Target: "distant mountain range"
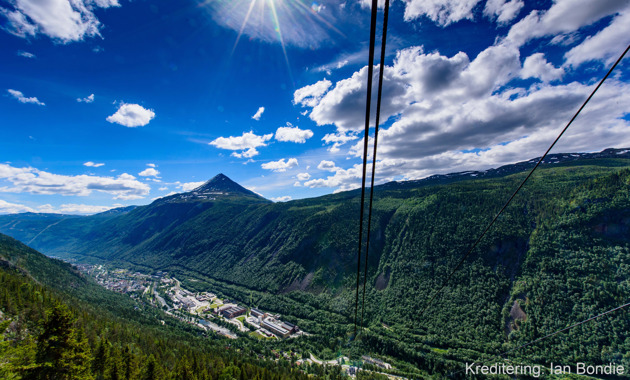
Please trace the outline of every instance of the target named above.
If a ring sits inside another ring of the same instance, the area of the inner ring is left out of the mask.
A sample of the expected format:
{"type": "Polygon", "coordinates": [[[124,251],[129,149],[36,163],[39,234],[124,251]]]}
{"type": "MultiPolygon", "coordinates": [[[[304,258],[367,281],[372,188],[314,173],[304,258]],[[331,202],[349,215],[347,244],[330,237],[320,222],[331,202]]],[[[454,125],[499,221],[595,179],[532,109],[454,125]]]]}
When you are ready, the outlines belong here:
{"type": "MultiPolygon", "coordinates": [[[[382,185],[388,187],[414,187],[428,184],[447,183],[464,180],[471,179],[496,178],[516,173],[533,168],[541,157],[537,157],[529,160],[481,171],[468,171],[445,174],[433,175],[419,180],[401,181],[395,181],[382,185]]],[[[588,164],[589,160],[600,159],[630,158],[630,148],[621,149],[609,148],[600,152],[592,153],[566,153],[550,154],[546,156],[540,165],[556,165],[561,164],[574,163],[578,161],[582,164],[588,164]]]]}
{"type": "MultiPolygon", "coordinates": [[[[368,265],[365,318],[372,337],[364,343],[411,362],[422,360],[412,352],[435,349],[449,350],[448,358],[476,357],[472,352],[493,352],[525,342],[618,305],[630,297],[630,265],[630,149],[608,149],[599,153],[550,155],[425,314],[418,313],[478,235],[519,184],[536,159],[485,171],[438,175],[416,181],[391,182],[376,187],[368,265]]],[[[193,191],[160,199],[146,206],[114,210],[86,217],[60,215],[22,214],[0,216],[0,230],[47,254],[80,261],[103,262],[148,271],[165,270],[191,280],[192,287],[211,283],[236,300],[280,312],[315,333],[344,335],[352,323],[356,275],[359,199],[358,190],[283,203],[271,203],[220,174],[193,191]]],[[[610,317],[615,332],[598,330],[597,324],[582,327],[576,336],[558,337],[557,344],[532,347],[537,357],[556,362],[574,361],[630,364],[630,321],[621,314],[610,317]]]]}

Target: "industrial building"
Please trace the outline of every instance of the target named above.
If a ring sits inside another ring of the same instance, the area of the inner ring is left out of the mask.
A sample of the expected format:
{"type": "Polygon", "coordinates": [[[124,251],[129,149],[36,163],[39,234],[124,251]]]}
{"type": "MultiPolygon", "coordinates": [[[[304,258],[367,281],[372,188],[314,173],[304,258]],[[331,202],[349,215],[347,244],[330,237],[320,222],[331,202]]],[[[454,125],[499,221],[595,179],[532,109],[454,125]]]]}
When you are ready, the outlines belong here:
{"type": "Polygon", "coordinates": [[[276,335],[282,338],[286,338],[290,336],[290,331],[284,328],[280,325],[268,319],[266,319],[262,321],[261,326],[276,335]]]}
{"type": "Polygon", "coordinates": [[[261,311],[255,308],[252,308],[250,312],[251,316],[261,319],[265,317],[266,315],[266,313],[264,313],[261,311]]]}
{"type": "Polygon", "coordinates": [[[231,319],[239,316],[244,314],[247,310],[246,308],[239,306],[234,306],[227,308],[220,311],[220,314],[224,317],[228,319],[231,319]]]}

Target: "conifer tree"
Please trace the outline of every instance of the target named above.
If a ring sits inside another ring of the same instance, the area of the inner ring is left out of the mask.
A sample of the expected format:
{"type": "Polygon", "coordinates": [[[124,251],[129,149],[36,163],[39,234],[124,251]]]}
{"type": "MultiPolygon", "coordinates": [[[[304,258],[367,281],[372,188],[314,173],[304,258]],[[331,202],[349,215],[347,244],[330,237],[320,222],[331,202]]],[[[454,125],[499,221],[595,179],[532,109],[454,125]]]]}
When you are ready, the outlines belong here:
{"type": "Polygon", "coordinates": [[[56,380],[93,379],[90,369],[91,354],[87,341],[83,338],[78,337],[75,327],[75,319],[65,305],[58,303],[51,309],[47,311],[41,334],[37,338],[34,366],[25,368],[24,379],[48,380],[56,380]]]}

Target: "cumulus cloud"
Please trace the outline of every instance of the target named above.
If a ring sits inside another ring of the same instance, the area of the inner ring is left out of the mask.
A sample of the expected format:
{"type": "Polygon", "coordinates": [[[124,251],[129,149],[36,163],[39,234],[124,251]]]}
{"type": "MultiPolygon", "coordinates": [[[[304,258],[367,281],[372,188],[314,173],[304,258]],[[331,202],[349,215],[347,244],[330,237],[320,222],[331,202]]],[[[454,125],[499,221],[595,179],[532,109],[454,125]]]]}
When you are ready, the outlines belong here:
{"type": "Polygon", "coordinates": [[[265,107],[259,107],[257,111],[251,118],[258,121],[261,117],[265,110],[265,107]]]}
{"type": "Polygon", "coordinates": [[[311,177],[309,173],[300,173],[297,175],[297,179],[301,181],[305,181],[309,179],[311,177]]]}
{"type": "Polygon", "coordinates": [[[116,177],[105,177],[89,175],[81,175],[73,176],[54,174],[31,167],[16,168],[8,164],[0,164],[0,192],[43,194],[52,194],[68,196],[88,196],[96,191],[114,195],[114,199],[121,199],[126,200],[143,198],[149,193],[150,189],[148,185],[137,180],[134,176],[124,173],[116,177]]]}
{"type": "Polygon", "coordinates": [[[266,163],[261,164],[262,169],[271,170],[275,172],[284,172],[288,169],[294,168],[294,167],[298,166],[298,160],[295,158],[291,158],[286,161],[283,159],[277,161],[273,161],[266,163]]]}
{"type": "Polygon", "coordinates": [[[286,142],[305,143],[307,139],[311,138],[313,136],[313,132],[309,129],[305,130],[302,130],[298,127],[293,127],[292,124],[287,122],[287,126],[278,128],[275,134],[275,139],[279,141],[286,142]]]}
{"type": "Polygon", "coordinates": [[[35,54],[29,53],[31,52],[21,51],[21,50],[17,52],[17,55],[20,56],[27,58],[36,58],[35,54]]]}
{"type": "Polygon", "coordinates": [[[20,102],[23,103],[28,103],[35,104],[43,106],[46,104],[44,103],[39,101],[37,97],[25,97],[22,92],[16,90],[10,89],[8,89],[9,94],[20,102]]]}
{"type": "Polygon", "coordinates": [[[77,98],[77,102],[91,103],[93,102],[95,97],[94,94],[90,94],[90,95],[84,98],[77,98]]]}
{"type": "Polygon", "coordinates": [[[335,164],[333,161],[323,160],[318,164],[317,168],[321,170],[333,172],[338,171],[339,169],[335,164]]]}
{"type": "Polygon", "coordinates": [[[257,135],[251,131],[249,132],[244,132],[242,136],[220,137],[209,143],[209,144],[221,149],[230,150],[234,151],[231,155],[238,158],[250,158],[259,154],[256,148],[263,146],[267,146],[267,142],[273,138],[273,134],[266,134],[261,136],[257,135]]]}
{"type": "Polygon", "coordinates": [[[107,121],[111,123],[116,123],[130,128],[144,126],[148,124],[155,116],[155,112],[150,109],[146,109],[140,105],[136,104],[132,104],[122,103],[116,113],[106,118],[107,121]]]}
{"type": "MultiPolygon", "coordinates": [[[[309,117],[319,125],[335,124],[340,131],[354,131],[361,130],[364,126],[367,71],[367,65],[349,78],[337,82],[334,88],[319,98],[313,98],[303,105],[313,107],[309,117]]],[[[381,107],[381,118],[383,122],[391,116],[396,114],[402,110],[405,101],[403,97],[406,91],[403,84],[390,69],[386,68],[384,73],[382,102],[381,107]]],[[[376,91],[373,91],[373,99],[374,105],[376,100],[376,91]]],[[[378,70],[374,70],[374,77],[378,79],[378,70]]],[[[372,107],[372,115],[375,116],[375,107],[372,107]]]]}
{"type": "Polygon", "coordinates": [[[103,163],[95,163],[91,161],[87,161],[89,162],[86,162],[82,165],[89,167],[100,167],[106,165],[103,163]]]}
{"type": "MultiPolygon", "coordinates": [[[[331,188],[336,188],[335,192],[344,191],[356,188],[361,185],[362,171],[362,165],[357,164],[347,169],[343,169],[339,168],[334,174],[325,178],[319,178],[310,180],[304,183],[304,186],[312,188],[322,188],[326,187],[331,188]]],[[[368,164],[369,170],[371,170],[371,164],[368,164]]]]}
{"type": "MultiPolygon", "coordinates": [[[[488,168],[530,158],[546,148],[592,90],[592,83],[549,83],[562,77],[564,70],[548,63],[542,54],[533,54],[521,65],[520,50],[508,41],[499,39],[496,45],[490,46],[471,59],[463,52],[448,56],[435,52],[427,53],[419,46],[399,51],[392,65],[384,68],[390,93],[397,94],[394,104],[384,104],[384,118],[396,115],[392,124],[381,129],[379,136],[379,158],[377,169],[379,179],[415,179],[437,173],[488,168]],[[526,85],[512,80],[521,77],[537,77],[542,81],[526,85]]],[[[626,104],[630,104],[630,84],[610,79],[563,137],[557,149],[564,151],[590,151],[612,147],[630,146],[630,138],[621,131],[628,129],[626,104]]],[[[333,142],[363,127],[365,112],[353,112],[351,104],[358,104],[365,93],[364,68],[334,84],[333,88],[313,104],[310,117],[320,125],[334,125],[338,132],[326,136],[324,142],[333,142]]],[[[353,188],[360,180],[361,172],[354,166],[349,168],[336,168],[329,177],[308,179],[303,185],[313,187],[333,187],[338,191],[353,188]]],[[[361,157],[363,142],[360,138],[349,150],[350,157],[361,157]]],[[[329,164],[319,169],[334,166],[329,164]]]]}
{"type": "Polygon", "coordinates": [[[350,141],[356,140],[358,137],[356,133],[352,132],[347,132],[343,133],[330,133],[325,135],[322,139],[326,144],[334,144],[328,148],[328,151],[335,153],[341,149],[339,147],[350,141]]]}
{"type": "Polygon", "coordinates": [[[0,214],[10,214],[26,212],[36,212],[36,210],[24,205],[13,203],[8,202],[1,199],[0,200],[0,214]]]}
{"type": "Polygon", "coordinates": [[[45,35],[58,42],[65,43],[82,40],[86,37],[100,36],[99,29],[101,24],[92,11],[96,8],[120,7],[118,0],[51,0],[47,1],[29,0],[17,0],[8,3],[8,8],[0,7],[0,14],[6,18],[5,30],[17,36],[24,38],[41,34],[45,35]]]}
{"type": "Polygon", "coordinates": [[[505,24],[513,20],[518,14],[524,5],[523,0],[512,0],[508,1],[504,0],[488,0],[485,5],[483,14],[493,20],[497,19],[496,20],[497,23],[501,25],[505,24]]]}
{"type": "Polygon", "coordinates": [[[194,182],[178,183],[178,188],[185,192],[188,192],[193,190],[201,186],[206,182],[204,181],[200,181],[198,182],[194,182]]]}
{"type": "Polygon", "coordinates": [[[311,85],[306,86],[299,89],[294,92],[294,98],[293,100],[294,104],[298,104],[304,106],[312,107],[316,105],[324,94],[326,93],[332,84],[332,82],[326,79],[317,82],[311,85]]]}
{"type": "Polygon", "coordinates": [[[537,78],[545,82],[561,79],[564,74],[564,70],[561,68],[555,68],[552,64],[547,62],[543,53],[535,53],[525,59],[522,70],[519,76],[524,79],[531,78],[537,78]]]}
{"type": "Polygon", "coordinates": [[[585,62],[596,60],[602,60],[609,64],[613,62],[630,43],[630,6],[624,12],[614,18],[611,24],[593,36],[590,36],[577,46],[573,48],[565,54],[566,64],[572,66],[576,67],[585,62]]]}
{"type": "Polygon", "coordinates": [[[473,19],[473,9],[480,0],[403,0],[406,5],[404,16],[405,21],[410,21],[418,18],[422,16],[426,16],[434,22],[441,26],[446,26],[464,19],[473,19]]]}
{"type": "Polygon", "coordinates": [[[510,43],[520,46],[533,39],[552,35],[570,33],[576,31],[584,26],[590,25],[595,22],[607,16],[614,15],[621,11],[628,9],[630,5],[627,1],[611,0],[586,1],[582,0],[558,0],[546,11],[535,10],[522,19],[511,27],[506,39],[510,43]]]}
{"type": "Polygon", "coordinates": [[[158,177],[160,173],[159,171],[152,167],[150,167],[146,169],[137,174],[140,176],[147,177],[158,177]]]}

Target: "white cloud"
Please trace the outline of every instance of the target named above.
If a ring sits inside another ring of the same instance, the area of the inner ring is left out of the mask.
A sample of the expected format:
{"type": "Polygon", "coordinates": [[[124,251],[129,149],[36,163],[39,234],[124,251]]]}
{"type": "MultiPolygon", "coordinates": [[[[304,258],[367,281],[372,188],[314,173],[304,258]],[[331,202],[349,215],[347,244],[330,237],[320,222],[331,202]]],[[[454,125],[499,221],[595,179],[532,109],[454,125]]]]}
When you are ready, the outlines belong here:
{"type": "Polygon", "coordinates": [[[89,162],[86,162],[82,165],[89,167],[100,167],[106,165],[103,163],[95,163],[91,161],[87,161],[89,162]]]}
{"type": "Polygon", "coordinates": [[[483,14],[493,20],[496,19],[497,23],[501,25],[508,23],[514,19],[518,14],[524,5],[523,0],[512,0],[508,1],[504,0],[488,0],[485,5],[483,14]]]}
{"type": "Polygon", "coordinates": [[[187,192],[191,191],[201,186],[206,182],[204,181],[198,181],[200,182],[195,182],[179,183],[177,187],[182,190],[182,191],[187,192]]]}
{"type": "Polygon", "coordinates": [[[160,173],[159,171],[154,168],[150,167],[137,174],[144,177],[158,177],[160,173]]]}
{"type": "Polygon", "coordinates": [[[271,198],[272,201],[277,202],[284,202],[291,201],[293,198],[290,196],[283,196],[279,197],[271,198]]]}
{"type": "Polygon", "coordinates": [[[321,98],[328,90],[332,84],[332,82],[326,79],[318,81],[314,84],[303,87],[299,89],[294,92],[293,104],[299,104],[303,106],[313,107],[318,103],[321,98]]]}
{"type": "Polygon", "coordinates": [[[43,106],[45,105],[44,103],[39,101],[37,97],[25,97],[22,92],[16,90],[10,89],[8,89],[9,94],[20,102],[23,103],[28,103],[35,104],[43,106]]]}
{"type": "Polygon", "coordinates": [[[27,206],[19,204],[11,203],[0,199],[0,214],[10,214],[26,212],[36,212],[35,210],[27,206]]]}
{"type": "MultiPolygon", "coordinates": [[[[362,8],[370,9],[372,4],[372,0],[359,0],[359,3],[362,8]]],[[[384,8],[385,0],[378,0],[377,3],[377,7],[380,8],[384,8]]]]}
{"type": "MultiPolygon", "coordinates": [[[[304,183],[304,186],[312,188],[324,188],[322,187],[337,188],[334,192],[349,190],[355,188],[360,187],[362,174],[362,164],[357,164],[347,169],[337,168],[333,175],[329,176],[326,178],[313,179],[304,183]]],[[[368,171],[371,171],[371,164],[368,164],[368,171]]]]}
{"type": "MultiPolygon", "coordinates": [[[[116,208],[111,206],[102,206],[79,204],[63,204],[53,213],[70,214],[94,214],[104,212],[114,208],[116,208]]],[[[51,212],[50,210],[46,212],[51,212]]]]}
{"type": "Polygon", "coordinates": [[[240,158],[250,158],[260,153],[255,149],[262,146],[267,146],[266,142],[273,138],[273,133],[260,136],[255,134],[252,131],[248,132],[244,132],[242,136],[220,137],[209,143],[209,144],[221,149],[236,151],[231,154],[232,156],[240,158]],[[235,152],[237,151],[242,151],[239,153],[235,152]]]}
{"type": "Polygon", "coordinates": [[[124,206],[120,204],[115,204],[111,206],[99,206],[95,205],[75,204],[62,204],[57,208],[49,204],[37,206],[37,212],[43,213],[66,214],[72,214],[87,215],[99,213],[107,211],[119,207],[124,206]]]}
{"type": "Polygon", "coordinates": [[[146,165],[149,167],[155,168],[157,166],[153,163],[147,163],[146,165]]]}
{"type": "Polygon", "coordinates": [[[311,177],[309,173],[300,173],[297,175],[297,179],[301,181],[305,181],[309,179],[311,177]]]}
{"type": "Polygon", "coordinates": [[[261,117],[265,110],[265,107],[259,107],[257,111],[251,118],[258,121],[261,117]]]}
{"type": "Polygon", "coordinates": [[[552,38],[550,42],[551,45],[568,46],[572,45],[573,44],[578,40],[580,39],[580,35],[579,32],[568,32],[570,33],[559,34],[552,38]]]}
{"type": "Polygon", "coordinates": [[[21,50],[17,52],[17,55],[20,56],[27,58],[36,58],[35,54],[29,53],[31,52],[21,51],[21,50]]]}
{"type": "MultiPolygon", "coordinates": [[[[381,129],[379,136],[379,160],[377,164],[377,180],[415,179],[438,173],[488,168],[534,157],[542,153],[592,90],[593,84],[576,82],[550,85],[551,81],[561,78],[563,70],[548,63],[542,54],[533,54],[521,65],[520,51],[508,41],[498,39],[497,44],[482,51],[472,60],[463,52],[447,57],[438,52],[426,53],[419,46],[399,51],[392,65],[384,69],[389,92],[395,94],[395,104],[384,104],[384,120],[390,115],[396,115],[394,123],[381,129]],[[535,77],[543,79],[532,84],[512,80],[519,77],[535,77]]],[[[630,135],[622,133],[630,126],[626,104],[630,104],[630,84],[610,78],[565,135],[557,148],[565,152],[598,150],[610,147],[630,147],[630,135]]],[[[318,101],[314,102],[310,117],[320,125],[333,124],[338,131],[323,138],[328,144],[346,136],[349,131],[357,131],[363,128],[364,114],[365,75],[364,68],[341,80],[318,101]]],[[[303,185],[311,187],[331,187],[339,191],[356,187],[362,175],[357,167],[335,168],[334,174],[327,177],[310,179],[303,185]]],[[[364,141],[360,138],[349,150],[350,158],[361,156],[364,141]]]]}
{"type": "Polygon", "coordinates": [[[150,189],[148,185],[137,180],[134,176],[124,173],[116,177],[106,177],[87,175],[72,176],[55,174],[29,167],[18,168],[5,164],[0,164],[0,186],[0,192],[43,194],[52,194],[68,196],[89,196],[94,191],[115,195],[114,199],[128,200],[133,199],[141,199],[149,193],[150,189]],[[7,186],[7,182],[11,183],[11,186],[7,186]]]}
{"type": "MultiPolygon", "coordinates": [[[[349,78],[337,82],[332,90],[328,91],[325,95],[318,99],[314,99],[307,105],[313,107],[309,117],[319,125],[335,124],[340,132],[359,131],[364,128],[367,74],[369,69],[365,66],[349,78]]],[[[383,123],[390,117],[397,114],[404,109],[406,103],[405,94],[407,90],[399,75],[393,71],[390,67],[386,67],[384,73],[381,109],[381,123],[383,123]]],[[[371,120],[375,120],[376,107],[371,107],[371,120]]],[[[372,103],[376,104],[377,91],[373,91],[372,103]]],[[[378,77],[378,68],[374,73],[375,81],[378,77]]]]}
{"type": "Polygon", "coordinates": [[[162,187],[161,187],[157,190],[162,191],[167,191],[168,189],[168,187],[164,186],[162,187]]]}
{"type": "Polygon", "coordinates": [[[111,123],[115,123],[132,128],[146,125],[155,117],[155,113],[152,109],[147,109],[137,104],[132,104],[122,103],[116,113],[106,118],[107,121],[111,123]]]}
{"type": "Polygon", "coordinates": [[[473,19],[473,9],[480,0],[403,0],[406,4],[404,15],[404,20],[409,21],[425,16],[441,26],[446,26],[464,19],[473,19]]]}
{"type": "Polygon", "coordinates": [[[285,158],[277,161],[273,161],[266,163],[261,164],[262,169],[271,170],[275,172],[284,172],[288,169],[294,168],[294,167],[298,166],[298,160],[295,158],[290,158],[285,163],[285,158]]]}
{"type": "Polygon", "coordinates": [[[313,136],[313,132],[309,129],[305,130],[302,130],[297,127],[293,127],[291,123],[287,123],[287,127],[279,127],[275,134],[275,139],[279,141],[286,142],[305,143],[307,139],[311,138],[313,136]]]}
{"type": "Polygon", "coordinates": [[[630,9],[626,9],[623,13],[615,17],[609,26],[608,26],[593,36],[591,36],[565,54],[566,64],[576,67],[585,62],[596,60],[605,62],[610,65],[623,51],[630,43],[630,9]]]}
{"type": "Polygon", "coordinates": [[[0,7],[0,14],[7,19],[4,29],[13,34],[22,38],[43,34],[57,41],[64,43],[82,40],[86,37],[100,36],[99,29],[101,24],[92,11],[97,7],[106,8],[113,6],[119,6],[118,0],[49,0],[45,1],[33,0],[16,0],[9,2],[10,8],[0,7]]]}
{"type": "Polygon", "coordinates": [[[519,76],[524,79],[531,78],[536,78],[540,79],[544,82],[549,82],[555,80],[561,79],[564,74],[564,70],[561,68],[555,68],[552,64],[547,62],[543,53],[535,53],[525,59],[522,70],[519,76]]]}
{"type": "MultiPolygon", "coordinates": [[[[393,66],[385,66],[383,89],[383,101],[381,107],[381,123],[385,123],[389,118],[409,109],[412,104],[415,109],[427,108],[434,100],[443,105],[442,99],[450,104],[459,104],[469,98],[477,98],[491,94],[494,89],[505,83],[521,70],[518,49],[506,46],[492,46],[481,52],[474,61],[470,62],[467,55],[461,52],[449,58],[436,53],[424,54],[422,47],[411,47],[398,52],[393,66]]],[[[367,66],[347,78],[340,81],[313,107],[309,117],[319,125],[334,124],[339,132],[358,131],[364,129],[367,66]]],[[[373,107],[371,120],[375,119],[375,107],[373,107]]]]}
{"type": "Polygon", "coordinates": [[[518,46],[520,46],[533,39],[551,35],[571,33],[583,27],[591,24],[607,16],[613,15],[629,7],[630,3],[627,1],[611,0],[556,0],[548,11],[535,10],[515,24],[511,27],[507,37],[507,41],[518,46]]]}
{"type": "Polygon", "coordinates": [[[335,153],[339,151],[339,147],[344,144],[350,141],[356,140],[358,137],[356,133],[350,132],[343,133],[333,133],[327,134],[321,139],[327,144],[334,144],[328,148],[328,151],[335,153]]]}
{"type": "Polygon", "coordinates": [[[88,97],[82,98],[77,98],[77,102],[91,103],[93,102],[95,97],[94,94],[90,94],[88,97]]]}
{"type": "Polygon", "coordinates": [[[318,164],[317,168],[321,170],[327,171],[334,172],[338,171],[340,168],[336,167],[335,163],[333,161],[323,160],[318,164]]]}
{"type": "Polygon", "coordinates": [[[298,166],[298,162],[296,158],[290,158],[285,162],[284,158],[277,161],[271,161],[265,163],[259,166],[267,170],[271,170],[275,172],[284,172],[297,166],[298,166]]]}

